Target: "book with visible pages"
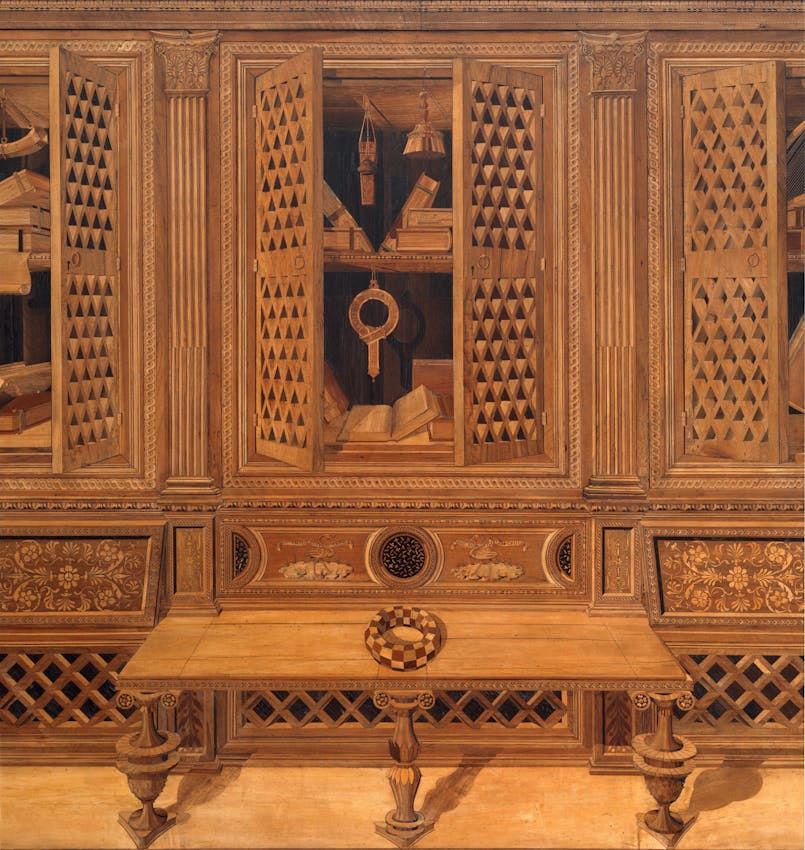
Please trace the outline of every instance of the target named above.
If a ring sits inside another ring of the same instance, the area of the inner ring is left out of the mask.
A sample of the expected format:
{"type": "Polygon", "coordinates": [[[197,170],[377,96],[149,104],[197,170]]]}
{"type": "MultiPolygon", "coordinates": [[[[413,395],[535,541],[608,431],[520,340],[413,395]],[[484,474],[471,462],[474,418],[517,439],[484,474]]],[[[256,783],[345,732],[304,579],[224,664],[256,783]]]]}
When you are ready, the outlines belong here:
{"type": "Polygon", "coordinates": [[[365,232],[350,213],[340,199],[325,181],[323,181],[323,212],[333,229],[324,228],[324,250],[342,250],[363,253],[373,253],[373,247],[365,232]]]}
{"type": "Polygon", "coordinates": [[[453,221],[452,208],[445,208],[411,207],[405,211],[403,218],[402,225],[405,228],[427,227],[452,228],[453,221]]]}
{"type": "Polygon", "coordinates": [[[46,232],[34,232],[9,228],[7,229],[0,228],[0,253],[23,251],[38,253],[48,253],[51,249],[50,233],[46,232]]]}
{"type": "Polygon", "coordinates": [[[33,206],[0,206],[0,227],[18,230],[33,230],[50,231],[51,220],[49,211],[33,206]]]}
{"type": "Polygon", "coordinates": [[[32,206],[50,208],[50,182],[48,177],[26,169],[21,169],[0,182],[0,206],[10,205],[19,206],[32,206]]]}
{"type": "Polygon", "coordinates": [[[429,423],[440,415],[441,409],[437,398],[426,386],[419,386],[399,399],[392,405],[356,405],[350,410],[337,438],[339,442],[363,441],[368,442],[396,442],[426,428],[429,423]]]}
{"type": "Polygon", "coordinates": [[[397,252],[397,235],[410,208],[431,208],[441,184],[423,172],[417,180],[415,185],[405,202],[400,212],[394,220],[387,234],[380,247],[380,251],[391,252],[397,252]]]}

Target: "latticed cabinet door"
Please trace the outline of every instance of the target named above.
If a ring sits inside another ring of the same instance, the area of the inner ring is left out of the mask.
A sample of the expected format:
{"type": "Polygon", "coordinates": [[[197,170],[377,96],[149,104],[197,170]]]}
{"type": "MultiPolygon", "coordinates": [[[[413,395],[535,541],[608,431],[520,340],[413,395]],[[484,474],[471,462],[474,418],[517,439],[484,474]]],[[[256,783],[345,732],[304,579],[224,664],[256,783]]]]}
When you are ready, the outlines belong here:
{"type": "Polygon", "coordinates": [[[314,48],[260,75],[256,81],[255,219],[256,283],[256,337],[255,392],[256,452],[306,470],[315,470],[321,465],[323,446],[323,221],[322,217],[323,157],[322,64],[320,48],[314,48]]]}
{"type": "Polygon", "coordinates": [[[55,471],[68,471],[119,455],[121,427],[120,392],[120,314],[121,280],[119,240],[119,188],[117,184],[117,114],[118,76],[59,47],[51,52],[50,125],[52,230],[52,274],[53,462],[55,471]]]}
{"type": "Polygon", "coordinates": [[[508,68],[461,60],[454,67],[454,326],[456,458],[457,465],[500,461],[542,454],[544,445],[544,297],[543,114],[542,77],[508,68]]]}
{"type": "Polygon", "coordinates": [[[784,64],[770,61],[683,77],[683,162],[684,316],[683,327],[685,427],[685,455],[775,463],[786,460],[785,418],[787,393],[783,354],[786,328],[785,179],[784,64]]]}

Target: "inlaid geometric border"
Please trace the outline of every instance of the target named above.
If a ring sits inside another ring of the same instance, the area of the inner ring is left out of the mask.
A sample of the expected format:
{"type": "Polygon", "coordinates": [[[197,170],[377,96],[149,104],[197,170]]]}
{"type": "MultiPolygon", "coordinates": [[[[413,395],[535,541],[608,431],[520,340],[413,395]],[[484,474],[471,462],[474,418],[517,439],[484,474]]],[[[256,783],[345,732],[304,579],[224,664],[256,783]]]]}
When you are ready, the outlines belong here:
{"type": "Polygon", "coordinates": [[[357,489],[384,490],[389,486],[417,491],[429,488],[468,488],[492,495],[503,490],[516,490],[526,500],[536,490],[565,490],[580,486],[581,431],[580,426],[580,245],[572,235],[578,233],[580,161],[579,150],[579,47],[574,41],[489,44],[481,41],[477,43],[426,42],[412,45],[366,41],[358,42],[322,43],[325,60],[376,59],[383,62],[395,58],[408,64],[426,59],[447,61],[462,56],[520,64],[532,57],[536,61],[555,61],[557,114],[570,142],[566,152],[553,144],[567,180],[557,182],[560,244],[556,255],[560,258],[556,289],[566,293],[564,305],[559,298],[553,320],[558,333],[557,351],[567,352],[556,360],[558,410],[562,411],[568,435],[567,458],[557,451],[556,471],[535,470],[533,478],[523,475],[502,477],[498,470],[483,476],[479,469],[451,469],[443,475],[355,475],[350,473],[313,477],[302,473],[289,475],[287,466],[245,461],[239,435],[244,433],[242,402],[246,389],[236,366],[245,361],[242,309],[244,294],[240,290],[248,276],[238,260],[240,232],[237,226],[242,186],[237,183],[238,116],[241,106],[237,100],[234,72],[238,60],[270,64],[300,53],[307,45],[290,42],[224,42],[221,47],[221,162],[222,364],[224,379],[222,433],[224,459],[223,472],[225,486],[234,487],[309,490],[357,489]]]}
{"type": "Polygon", "coordinates": [[[671,168],[670,128],[679,115],[679,104],[672,89],[672,72],[683,70],[693,72],[770,59],[802,61],[805,56],[805,45],[796,37],[790,41],[665,42],[650,39],[648,47],[647,102],[648,120],[648,194],[649,394],[650,482],[652,487],[695,491],[725,489],[744,491],[773,489],[802,491],[803,481],[799,465],[738,464],[734,461],[708,461],[704,458],[682,464],[674,461],[675,404],[668,391],[674,387],[675,364],[682,355],[668,331],[682,305],[674,290],[674,270],[679,268],[681,257],[673,256],[672,218],[670,212],[673,189],[670,184],[677,174],[671,168]]]}
{"type": "MultiPolygon", "coordinates": [[[[137,154],[129,159],[128,191],[130,198],[127,233],[121,235],[133,249],[128,252],[128,311],[126,318],[132,355],[126,380],[130,388],[123,413],[129,448],[130,466],[121,468],[87,469],[68,476],[54,476],[50,469],[30,464],[16,464],[16,476],[0,478],[0,493],[4,497],[19,491],[90,491],[153,490],[156,485],[157,468],[156,279],[155,155],[154,144],[155,98],[153,45],[149,36],[141,39],[107,40],[3,39],[0,43],[0,64],[28,60],[47,66],[49,48],[61,46],[92,61],[125,66],[129,116],[129,150],[137,154]]],[[[3,474],[10,468],[4,463],[3,474]]]]}

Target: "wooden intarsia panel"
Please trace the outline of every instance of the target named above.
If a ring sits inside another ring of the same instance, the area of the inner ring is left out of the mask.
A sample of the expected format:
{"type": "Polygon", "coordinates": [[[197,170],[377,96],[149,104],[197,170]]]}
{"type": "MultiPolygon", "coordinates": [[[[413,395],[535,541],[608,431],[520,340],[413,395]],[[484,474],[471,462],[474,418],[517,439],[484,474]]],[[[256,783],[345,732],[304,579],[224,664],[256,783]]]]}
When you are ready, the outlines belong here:
{"type": "MultiPolygon", "coordinates": [[[[414,720],[441,729],[464,725],[472,728],[495,727],[509,729],[527,727],[530,731],[568,728],[571,708],[567,693],[559,691],[436,691],[434,705],[428,709],[417,709],[414,720]]],[[[373,728],[394,723],[393,712],[375,707],[371,691],[267,691],[239,693],[242,724],[260,729],[347,728],[373,728]]]]}
{"type": "Polygon", "coordinates": [[[688,654],[679,656],[679,661],[695,682],[693,689],[695,704],[691,710],[680,714],[679,728],[687,733],[697,731],[732,731],[736,729],[774,731],[801,730],[803,725],[803,659],[801,655],[713,654],[688,654]]]}
{"type": "Polygon", "coordinates": [[[145,609],[152,539],[147,537],[119,539],[99,538],[52,539],[48,538],[0,539],[0,608],[3,614],[61,613],[66,615],[84,613],[139,613],[145,609]]]}
{"type": "Polygon", "coordinates": [[[120,453],[119,299],[118,194],[116,184],[116,125],[117,76],[63,50],[59,50],[59,106],[58,125],[62,145],[55,145],[52,172],[58,181],[62,206],[61,231],[57,233],[61,287],[57,287],[56,308],[61,320],[57,332],[59,354],[54,359],[54,385],[62,414],[61,451],[57,451],[56,464],[70,470],[120,453]]]}
{"type": "Polygon", "coordinates": [[[701,540],[656,538],[655,542],[661,587],[663,614],[731,616],[750,613],[765,614],[795,614],[803,612],[803,543],[798,540],[701,540]]]}
{"type": "Polygon", "coordinates": [[[539,284],[535,278],[479,278],[472,281],[473,292],[471,333],[473,341],[470,369],[472,400],[470,426],[472,430],[472,445],[481,449],[485,446],[504,444],[534,446],[538,444],[542,426],[539,409],[541,378],[540,310],[537,296],[539,284]]]}
{"type": "Polygon", "coordinates": [[[785,284],[784,268],[779,267],[778,207],[784,191],[778,154],[785,137],[779,122],[781,72],[774,62],[686,77],[684,91],[684,190],[686,450],[689,454],[776,461],[779,427],[777,326],[781,321],[779,287],[785,284]]]}
{"type": "Polygon", "coordinates": [[[320,358],[322,310],[322,277],[320,231],[322,226],[320,204],[321,160],[321,66],[318,51],[311,51],[260,76],[256,84],[256,275],[257,356],[256,361],[256,445],[259,453],[309,469],[314,467],[321,444],[320,398],[323,379],[320,358]]]}
{"type": "Polygon", "coordinates": [[[136,708],[122,709],[117,706],[115,698],[117,690],[114,677],[130,658],[131,652],[107,651],[89,652],[85,651],[51,650],[38,652],[13,650],[0,655],[0,726],[23,727],[33,725],[48,728],[59,726],[76,727],[90,726],[94,728],[110,725],[116,728],[136,725],[138,718],[136,708]]]}
{"type": "Polygon", "coordinates": [[[462,198],[455,204],[459,211],[457,245],[464,246],[462,291],[463,327],[457,329],[457,344],[463,347],[464,462],[475,463],[539,454],[543,447],[543,265],[544,261],[542,78],[521,72],[477,63],[459,63],[463,92],[455,185],[462,198]]]}

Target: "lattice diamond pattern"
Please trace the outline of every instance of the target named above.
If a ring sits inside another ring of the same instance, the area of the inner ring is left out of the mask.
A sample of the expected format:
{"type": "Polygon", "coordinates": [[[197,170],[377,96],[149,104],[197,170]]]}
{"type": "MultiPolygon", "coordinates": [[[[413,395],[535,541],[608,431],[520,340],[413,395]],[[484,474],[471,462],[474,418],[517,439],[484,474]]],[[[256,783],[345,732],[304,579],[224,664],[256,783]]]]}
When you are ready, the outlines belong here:
{"type": "Polygon", "coordinates": [[[728,250],[734,248],[761,248],[767,246],[767,189],[765,177],[767,170],[766,85],[761,83],[745,83],[691,90],[690,95],[688,130],[693,169],[688,178],[688,218],[686,228],[690,234],[689,248],[691,252],[728,250]]]}
{"type": "Polygon", "coordinates": [[[692,710],[680,714],[680,727],[687,727],[692,730],[711,727],[717,730],[745,727],[753,729],[801,729],[803,725],[803,657],[792,655],[681,655],[678,660],[695,681],[694,692],[696,702],[692,710]]]}
{"type": "Polygon", "coordinates": [[[723,278],[693,278],[689,280],[690,294],[691,338],[689,342],[692,413],[691,425],[695,439],[705,441],[736,441],[746,443],[767,443],[769,438],[768,404],[769,398],[768,359],[768,307],[764,278],[723,278]]]}
{"type": "Polygon", "coordinates": [[[472,405],[468,415],[473,445],[536,440],[539,418],[537,408],[537,373],[540,356],[538,333],[538,281],[534,278],[484,278],[472,280],[472,347],[471,370],[468,383],[472,390],[472,405]]]}
{"type": "MultiPolygon", "coordinates": [[[[530,725],[545,729],[561,728],[567,725],[569,713],[566,694],[558,691],[436,691],[434,706],[429,710],[420,709],[415,714],[416,721],[442,728],[457,724],[475,727],[496,725],[508,728],[530,725]]],[[[341,727],[345,725],[357,725],[363,728],[374,728],[382,723],[391,724],[394,716],[387,710],[374,707],[371,691],[327,691],[271,691],[247,692],[242,695],[242,715],[244,722],[262,728],[285,725],[297,729],[309,726],[341,727]]]]}
{"type": "Polygon", "coordinates": [[[113,153],[110,129],[113,117],[113,106],[111,98],[105,86],[71,72],[67,72],[67,85],[64,105],[66,122],[65,141],[66,207],[64,213],[66,243],[69,247],[94,250],[113,250],[112,238],[114,231],[115,190],[113,184],[113,153]]]}
{"type": "Polygon", "coordinates": [[[308,440],[307,408],[309,403],[310,369],[306,331],[308,305],[303,278],[297,275],[267,275],[259,278],[258,405],[259,438],[280,444],[305,448],[308,440]]]}
{"type": "Polygon", "coordinates": [[[49,727],[69,725],[83,726],[113,724],[117,726],[134,725],[137,721],[136,709],[120,710],[115,703],[116,688],[111,675],[120,671],[131,656],[120,652],[101,653],[79,652],[73,653],[48,651],[43,653],[17,652],[0,655],[0,723],[17,727],[33,723],[49,727]]]}
{"type": "Polygon", "coordinates": [[[304,125],[307,107],[302,81],[297,76],[266,88],[258,93],[258,114],[259,120],[257,169],[258,191],[258,236],[260,253],[301,247],[307,244],[307,234],[302,209],[308,202],[304,165],[307,161],[308,151],[304,125]]]}
{"type": "Polygon", "coordinates": [[[111,277],[100,275],[68,275],[64,307],[65,311],[66,426],[69,449],[90,446],[110,438],[116,421],[115,398],[116,363],[115,358],[115,282],[111,277]]]}
{"type": "Polygon", "coordinates": [[[521,87],[482,81],[472,81],[472,124],[473,132],[471,158],[472,203],[471,214],[473,246],[479,247],[530,250],[535,248],[536,166],[536,136],[539,105],[533,92],[521,87]]]}

